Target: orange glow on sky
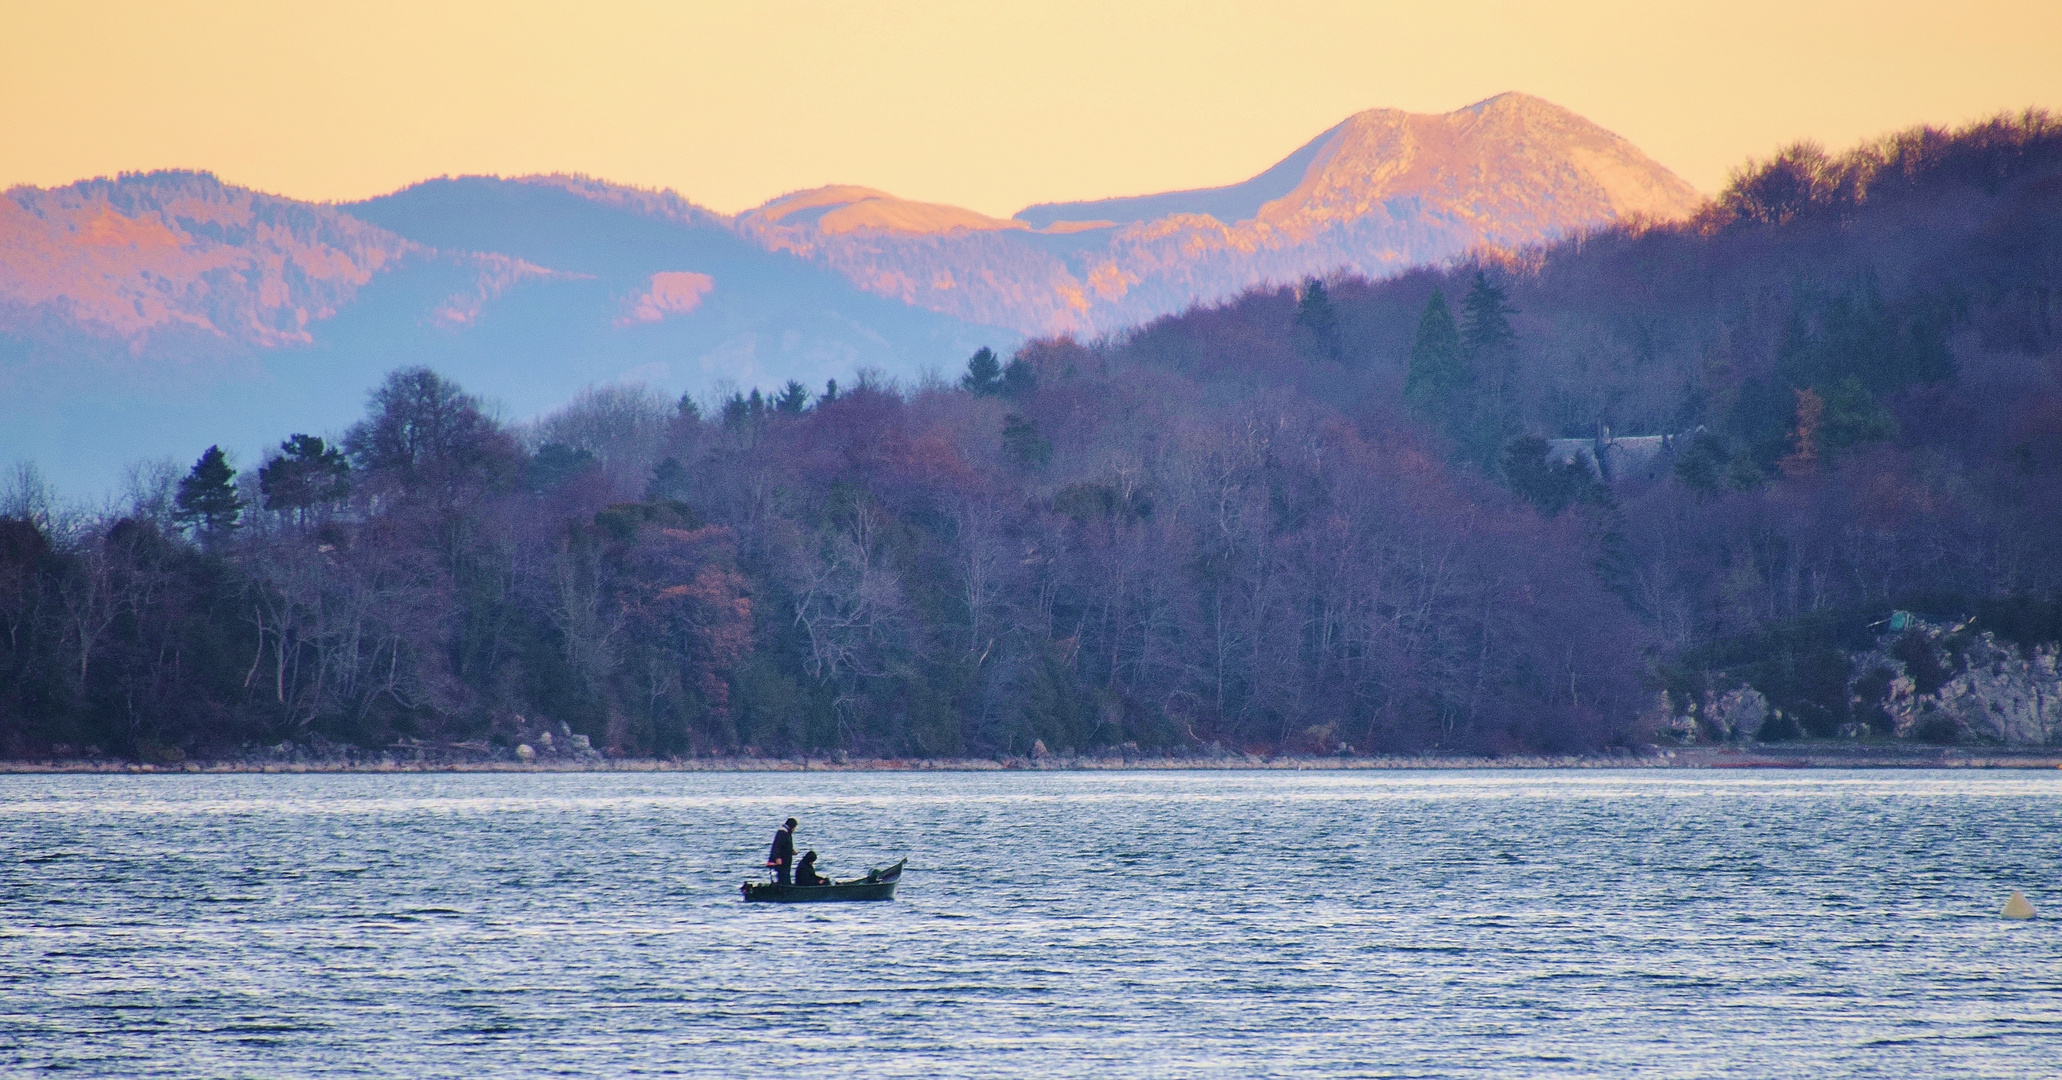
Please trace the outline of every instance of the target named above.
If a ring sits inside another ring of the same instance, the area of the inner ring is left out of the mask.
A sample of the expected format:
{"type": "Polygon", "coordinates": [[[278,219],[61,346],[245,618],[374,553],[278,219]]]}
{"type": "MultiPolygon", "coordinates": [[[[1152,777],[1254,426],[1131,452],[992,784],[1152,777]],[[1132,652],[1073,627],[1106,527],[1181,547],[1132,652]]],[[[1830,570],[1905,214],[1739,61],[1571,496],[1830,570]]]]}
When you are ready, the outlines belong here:
{"type": "Polygon", "coordinates": [[[1953,124],[2003,109],[2062,106],[2062,2],[1729,2],[1264,2],[1055,0],[1018,4],[772,0],[748,3],[374,0],[326,4],[207,0],[194,3],[9,0],[0,39],[0,184],[52,185],[123,171],[183,166],[275,193],[329,201],[369,197],[436,174],[570,172],[676,191],[715,210],[738,211],[790,190],[849,182],[1005,217],[1027,204],[1223,184],[1248,177],[1354,111],[1381,106],[1440,113],[1508,89],[1543,96],[1616,131],[1708,193],[1745,159],[1805,137],[1834,146],[1921,122],[1953,124]]]}

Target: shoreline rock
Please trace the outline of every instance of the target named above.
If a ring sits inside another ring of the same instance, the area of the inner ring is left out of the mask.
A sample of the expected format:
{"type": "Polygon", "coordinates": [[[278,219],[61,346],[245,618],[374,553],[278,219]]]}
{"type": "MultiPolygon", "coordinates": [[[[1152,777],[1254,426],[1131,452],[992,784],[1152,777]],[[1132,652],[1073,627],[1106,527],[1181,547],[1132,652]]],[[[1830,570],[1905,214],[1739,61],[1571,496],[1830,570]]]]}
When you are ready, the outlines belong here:
{"type": "Polygon", "coordinates": [[[163,765],[114,759],[21,761],[0,761],[0,774],[100,773],[109,774],[351,773],[486,772],[559,773],[606,772],[1044,772],[1133,771],[1193,772],[1495,770],[1678,770],[1751,768],[2062,769],[2062,750],[1799,743],[1673,747],[1636,755],[1473,757],[1393,756],[1359,757],[1276,756],[1264,758],[1230,751],[1218,756],[1152,756],[1136,753],[1099,757],[1051,754],[1037,757],[926,759],[857,759],[844,752],[788,758],[740,757],[653,759],[534,755],[528,760],[481,759],[399,760],[392,754],[314,759],[296,755],[287,760],[192,760],[163,765]]]}

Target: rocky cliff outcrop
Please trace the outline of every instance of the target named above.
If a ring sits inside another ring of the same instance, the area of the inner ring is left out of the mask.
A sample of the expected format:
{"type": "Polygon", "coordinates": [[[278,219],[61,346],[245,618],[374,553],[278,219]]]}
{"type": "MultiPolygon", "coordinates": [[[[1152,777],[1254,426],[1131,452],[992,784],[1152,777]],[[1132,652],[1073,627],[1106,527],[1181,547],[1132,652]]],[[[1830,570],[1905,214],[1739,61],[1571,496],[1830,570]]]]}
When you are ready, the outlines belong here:
{"type": "MultiPolygon", "coordinates": [[[[2052,642],[2020,644],[1964,622],[1930,621],[1899,612],[1895,630],[1879,636],[1871,647],[1849,655],[1848,706],[1837,735],[1855,739],[1889,736],[1918,743],[2017,746],[2062,746],[2062,646],[2052,642]]],[[[1685,693],[1662,691],[1645,721],[1656,738],[1679,743],[1719,743],[1796,737],[1802,729],[1755,686],[1735,680],[1728,688],[1685,693]]]]}
{"type": "Polygon", "coordinates": [[[2052,745],[2062,741],[2062,671],[2058,671],[2058,647],[2054,644],[2021,645],[1999,640],[1992,632],[1916,620],[1908,629],[1882,637],[1875,648],[1856,655],[1850,689],[1857,711],[1900,737],[1936,742],[1971,742],[2016,745],[2052,745]]]}
{"type": "Polygon", "coordinates": [[[1657,737],[1681,743],[1751,741],[1761,736],[1764,724],[1773,716],[1779,716],[1762,693],[1750,686],[1741,685],[1721,691],[1706,691],[1700,696],[1675,696],[1666,691],[1661,693],[1650,723],[1657,737]]]}

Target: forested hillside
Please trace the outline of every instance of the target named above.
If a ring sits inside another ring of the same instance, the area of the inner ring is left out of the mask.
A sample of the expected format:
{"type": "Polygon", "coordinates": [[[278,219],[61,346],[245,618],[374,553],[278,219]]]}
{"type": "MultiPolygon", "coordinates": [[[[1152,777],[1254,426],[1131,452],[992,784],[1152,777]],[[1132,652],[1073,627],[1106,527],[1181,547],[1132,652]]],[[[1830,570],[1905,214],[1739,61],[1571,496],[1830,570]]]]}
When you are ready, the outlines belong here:
{"type": "MultiPolygon", "coordinates": [[[[464,389],[423,368],[395,371],[337,445],[287,432],[271,460],[238,473],[210,452],[185,476],[142,477],[127,505],[102,513],[59,512],[24,477],[0,516],[0,735],[10,756],[98,752],[167,759],[316,736],[370,748],[406,740],[503,745],[560,723],[616,754],[818,750],[941,757],[1119,745],[1338,753],[1589,749],[1667,739],[1909,736],[1892,705],[1951,680],[1971,634],[2037,660],[2062,624],[2062,123],[2034,112],[1950,133],[1920,129],[1835,157],[1801,146],[1751,167],[1693,223],[1624,228],[1377,282],[1342,278],[1253,293],[1100,342],[1037,341],[1008,360],[978,353],[955,382],[785,388],[696,403],[623,388],[596,390],[536,426],[501,425],[464,389]],[[1947,637],[1884,639],[1883,619],[1901,607],[1955,628],[1947,637]],[[1752,690],[1773,707],[1751,732],[1714,721],[1718,704],[1752,690]],[[1610,468],[1621,442],[1646,454],[1638,468],[1610,468]],[[1896,667],[1855,667],[1875,647],[1896,667]]],[[[1924,738],[1972,739],[1975,728],[1933,725],[1924,738]]]]}

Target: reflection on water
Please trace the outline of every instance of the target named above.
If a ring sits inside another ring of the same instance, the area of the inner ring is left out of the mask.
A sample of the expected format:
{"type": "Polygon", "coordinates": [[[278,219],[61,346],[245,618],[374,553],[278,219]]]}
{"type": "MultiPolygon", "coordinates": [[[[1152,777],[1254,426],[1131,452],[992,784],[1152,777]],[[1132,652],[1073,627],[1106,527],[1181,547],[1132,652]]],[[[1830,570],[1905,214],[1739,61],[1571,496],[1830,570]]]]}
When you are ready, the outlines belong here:
{"type": "Polygon", "coordinates": [[[1733,775],[1642,773],[527,774],[0,777],[0,1073],[58,1067],[83,1076],[317,1076],[766,1075],[801,1068],[817,1076],[2048,1076],[2062,1053],[2062,921],[2002,922],[1995,913],[2012,887],[2062,915],[2062,773],[1895,772],[1733,775]],[[735,893],[790,812],[835,876],[911,858],[894,904],[745,907],[735,893]]]}

